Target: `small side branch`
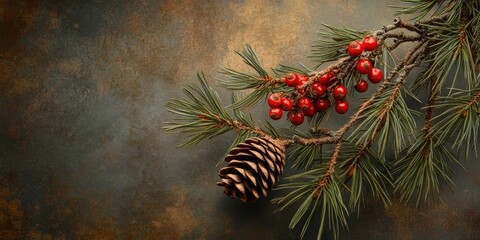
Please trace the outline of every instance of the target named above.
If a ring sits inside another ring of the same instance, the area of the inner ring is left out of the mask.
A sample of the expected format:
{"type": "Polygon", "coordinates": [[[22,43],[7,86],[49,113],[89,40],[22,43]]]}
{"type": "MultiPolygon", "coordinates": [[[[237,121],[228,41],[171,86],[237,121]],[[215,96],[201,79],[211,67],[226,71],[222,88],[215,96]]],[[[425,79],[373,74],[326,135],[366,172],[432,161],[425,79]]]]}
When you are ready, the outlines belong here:
{"type": "Polygon", "coordinates": [[[329,129],[320,127],[315,127],[310,129],[310,133],[315,134],[320,134],[328,136],[333,136],[334,134],[334,132],[329,129]]]}
{"type": "Polygon", "coordinates": [[[432,135],[432,123],[433,105],[435,104],[435,100],[438,92],[437,90],[436,92],[434,87],[437,80],[436,76],[432,76],[430,80],[429,92],[428,99],[426,107],[425,120],[425,124],[424,129],[427,140],[431,141],[432,135]]]}
{"type": "Polygon", "coordinates": [[[418,27],[420,25],[426,24],[430,24],[438,21],[441,21],[447,18],[448,16],[448,14],[443,14],[441,15],[432,17],[428,19],[417,21],[414,25],[418,27]]]}
{"type": "Polygon", "coordinates": [[[402,19],[398,17],[394,19],[394,24],[401,28],[404,28],[417,33],[422,34],[423,32],[422,30],[413,24],[412,24],[409,22],[405,21],[402,19]]]}
{"type": "Polygon", "coordinates": [[[233,128],[237,130],[243,131],[247,131],[258,135],[264,137],[271,137],[270,135],[261,129],[257,127],[252,127],[248,126],[241,122],[237,120],[236,120],[221,118],[217,116],[217,117],[213,119],[221,126],[228,126],[233,128]]]}
{"type": "Polygon", "coordinates": [[[334,174],[337,161],[341,148],[343,141],[339,140],[336,144],[333,152],[329,161],[329,164],[327,169],[325,173],[321,179],[320,177],[320,179],[317,186],[314,191],[314,199],[316,199],[319,197],[321,189],[325,187],[331,180],[332,175],[334,174]]]}
{"type": "Polygon", "coordinates": [[[465,108],[465,110],[460,114],[464,117],[466,117],[468,113],[469,110],[473,104],[476,104],[480,102],[480,91],[477,91],[479,92],[475,94],[471,99],[471,101],[469,101],[465,108]]]}

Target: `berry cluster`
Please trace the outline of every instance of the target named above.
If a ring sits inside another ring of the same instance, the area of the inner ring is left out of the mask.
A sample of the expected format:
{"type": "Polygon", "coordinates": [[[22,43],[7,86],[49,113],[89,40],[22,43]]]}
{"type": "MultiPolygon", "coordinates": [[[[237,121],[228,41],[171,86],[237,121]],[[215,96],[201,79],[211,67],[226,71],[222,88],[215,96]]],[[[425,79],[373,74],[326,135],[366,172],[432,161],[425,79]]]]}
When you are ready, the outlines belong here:
{"type": "MultiPolygon", "coordinates": [[[[363,38],[361,43],[358,41],[354,41],[349,44],[347,48],[348,54],[352,57],[359,57],[365,51],[374,51],[378,47],[378,43],[375,37],[371,36],[367,36],[363,38]]],[[[356,62],[356,67],[357,71],[361,74],[367,74],[369,80],[373,83],[379,83],[383,78],[383,74],[381,70],[377,68],[374,68],[372,63],[369,59],[365,58],[361,58],[356,62]]],[[[355,87],[358,92],[365,92],[368,88],[368,83],[363,79],[359,79],[356,84],[355,87]]]]}
{"type": "MultiPolygon", "coordinates": [[[[313,83],[309,83],[309,78],[306,76],[300,76],[295,73],[291,73],[287,74],[284,80],[285,84],[293,88],[293,91],[282,93],[272,93],[268,98],[268,104],[271,108],[269,114],[270,117],[275,120],[281,119],[284,111],[288,112],[287,117],[290,122],[295,125],[303,124],[305,116],[312,117],[318,112],[322,112],[326,110],[330,107],[331,103],[328,97],[329,86],[336,81],[334,72],[330,72],[316,79],[313,83]]],[[[336,85],[333,91],[333,96],[337,101],[342,102],[347,93],[345,86],[341,85],[336,85]]],[[[339,105],[337,112],[344,113],[348,110],[348,104],[336,104],[339,105]]]]}
{"type": "MultiPolygon", "coordinates": [[[[285,76],[284,83],[288,86],[293,88],[293,91],[272,93],[268,98],[268,104],[271,108],[269,112],[270,118],[277,120],[281,119],[284,111],[288,112],[287,117],[290,122],[295,125],[303,124],[305,116],[312,117],[318,112],[322,112],[326,110],[332,105],[329,97],[330,93],[335,101],[335,111],[340,114],[346,113],[349,107],[348,103],[345,99],[347,94],[347,89],[342,83],[341,79],[337,78],[338,68],[317,78],[304,76],[294,73],[290,73],[285,76]]],[[[378,45],[376,38],[368,36],[363,39],[362,43],[355,41],[351,42],[347,48],[348,54],[352,57],[360,57],[364,51],[372,51],[376,49],[378,45]]],[[[373,67],[372,63],[368,58],[360,58],[356,63],[356,70],[361,74],[367,74],[369,80],[373,83],[377,83],[381,81],[383,77],[381,70],[373,67]]],[[[355,89],[359,92],[365,92],[368,88],[368,82],[360,78],[355,85],[355,89]]]]}

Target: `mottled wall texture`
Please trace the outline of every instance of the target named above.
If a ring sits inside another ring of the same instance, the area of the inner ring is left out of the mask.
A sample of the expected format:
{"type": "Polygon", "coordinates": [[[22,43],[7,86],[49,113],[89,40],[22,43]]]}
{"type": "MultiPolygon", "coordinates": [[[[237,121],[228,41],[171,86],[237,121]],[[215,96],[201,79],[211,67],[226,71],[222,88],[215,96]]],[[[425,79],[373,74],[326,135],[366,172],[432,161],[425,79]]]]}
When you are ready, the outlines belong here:
{"type": "MultiPolygon", "coordinates": [[[[272,67],[279,63],[310,62],[306,57],[322,22],[360,29],[375,29],[391,22],[394,14],[386,6],[396,1],[354,0],[328,0],[293,1],[283,0],[233,1],[143,0],[135,1],[63,0],[0,0],[0,239],[298,239],[299,231],[286,228],[293,211],[273,213],[276,208],[268,203],[271,198],[252,204],[229,200],[215,184],[218,179],[216,165],[233,138],[232,134],[204,142],[197,147],[181,149],[175,147],[184,136],[165,134],[161,127],[164,121],[174,118],[163,106],[167,100],[181,93],[180,86],[195,82],[195,73],[201,69],[215,86],[218,65],[235,66],[242,62],[233,52],[250,42],[267,66],[272,67]]],[[[454,194],[446,188],[441,193],[442,202],[436,206],[416,208],[399,204],[395,197],[392,207],[385,209],[379,201],[368,201],[359,218],[351,215],[350,230],[342,232],[341,239],[480,239],[480,164],[475,158],[465,163],[468,173],[457,172],[453,177],[457,185],[454,194]]]]}

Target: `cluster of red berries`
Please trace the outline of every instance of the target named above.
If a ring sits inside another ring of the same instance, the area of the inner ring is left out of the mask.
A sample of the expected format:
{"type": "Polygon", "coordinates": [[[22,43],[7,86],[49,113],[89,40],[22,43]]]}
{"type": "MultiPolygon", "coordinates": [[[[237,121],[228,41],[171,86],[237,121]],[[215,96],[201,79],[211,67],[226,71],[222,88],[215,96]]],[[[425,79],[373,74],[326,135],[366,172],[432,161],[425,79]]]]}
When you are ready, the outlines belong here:
{"type": "MultiPolygon", "coordinates": [[[[313,117],[317,112],[322,112],[328,109],[331,105],[328,95],[330,90],[335,102],[335,111],[340,114],[346,113],[349,107],[348,103],[345,99],[347,94],[347,88],[336,80],[339,80],[335,77],[336,72],[331,71],[319,77],[310,85],[309,80],[308,76],[300,76],[295,73],[290,73],[285,76],[284,83],[288,86],[294,88],[293,93],[272,93],[268,98],[268,104],[271,108],[269,112],[270,118],[277,120],[281,119],[284,111],[288,111],[287,117],[290,122],[295,125],[303,124],[305,116],[313,117]],[[333,89],[329,86],[333,85],[333,89]]],[[[363,39],[362,43],[355,41],[349,44],[347,50],[349,55],[353,57],[358,57],[365,51],[372,51],[376,49],[378,45],[377,41],[373,36],[368,36],[363,39]]],[[[370,60],[362,58],[357,61],[356,66],[357,71],[362,74],[367,74],[369,79],[373,83],[379,83],[383,77],[382,73],[378,68],[374,68],[370,60]]],[[[368,84],[365,80],[361,79],[356,82],[355,89],[359,92],[365,92],[368,88],[368,84]]]]}
{"type": "MultiPolygon", "coordinates": [[[[290,73],[286,75],[285,80],[286,85],[294,88],[296,93],[291,94],[287,93],[272,93],[268,98],[268,104],[271,108],[269,114],[270,117],[275,120],[281,119],[284,111],[288,111],[287,119],[294,125],[299,125],[303,123],[305,116],[313,117],[318,112],[322,112],[326,110],[330,107],[331,103],[328,97],[328,87],[335,81],[335,75],[332,71],[319,77],[309,87],[305,86],[309,81],[308,77],[304,76],[300,76],[295,73],[290,73]]],[[[342,114],[348,111],[348,103],[344,100],[347,94],[347,90],[345,86],[341,85],[337,85],[333,90],[333,96],[335,100],[337,100],[335,108],[337,112],[342,114]]]]}
{"type": "MultiPolygon", "coordinates": [[[[367,36],[363,38],[361,43],[358,41],[354,41],[349,44],[347,48],[348,54],[352,57],[357,57],[361,55],[365,51],[374,51],[378,47],[378,43],[375,37],[371,36],[367,36]]],[[[367,74],[369,80],[373,83],[378,83],[383,79],[383,74],[381,70],[377,68],[374,68],[372,62],[368,59],[364,58],[360,58],[356,63],[356,67],[357,71],[361,74],[367,74]]],[[[358,92],[365,92],[368,88],[368,83],[363,79],[359,79],[356,84],[355,87],[358,92]]]]}

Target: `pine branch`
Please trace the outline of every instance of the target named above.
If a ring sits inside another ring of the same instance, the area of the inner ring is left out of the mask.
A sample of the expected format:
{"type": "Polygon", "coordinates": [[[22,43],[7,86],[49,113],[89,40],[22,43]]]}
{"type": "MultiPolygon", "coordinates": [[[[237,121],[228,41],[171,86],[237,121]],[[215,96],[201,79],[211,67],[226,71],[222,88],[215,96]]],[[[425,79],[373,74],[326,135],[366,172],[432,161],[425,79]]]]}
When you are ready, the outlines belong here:
{"type": "Polygon", "coordinates": [[[314,196],[315,200],[319,196],[321,189],[322,189],[327,185],[328,185],[330,181],[333,174],[334,174],[338,156],[339,156],[343,141],[339,140],[335,145],[335,147],[329,161],[328,167],[324,175],[319,179],[318,184],[314,191],[314,196]]]}
{"type": "MultiPolygon", "coordinates": [[[[316,160],[321,160],[322,146],[320,145],[313,146],[307,145],[296,144],[289,147],[287,155],[287,159],[293,163],[292,167],[306,170],[310,170],[313,166],[316,160]]],[[[297,137],[306,138],[312,138],[314,133],[308,132],[304,132],[294,129],[289,128],[287,129],[281,129],[283,139],[299,138],[297,137]]]]}
{"type": "Polygon", "coordinates": [[[254,69],[259,75],[260,76],[266,79],[269,78],[269,74],[263,67],[255,52],[251,47],[251,46],[247,44],[243,51],[239,52],[235,52],[242,57],[245,63],[254,69]]]}
{"type": "Polygon", "coordinates": [[[279,79],[276,79],[267,72],[263,67],[258,57],[253,49],[247,44],[246,47],[240,52],[236,52],[243,60],[245,64],[246,64],[255,70],[257,74],[253,75],[228,68],[223,68],[221,72],[225,77],[225,79],[220,79],[221,86],[231,90],[238,90],[255,89],[255,91],[251,92],[248,96],[229,106],[235,109],[242,109],[253,105],[263,98],[275,88],[275,85],[283,81],[279,79]]]}
{"type": "Polygon", "coordinates": [[[411,23],[400,18],[396,18],[394,22],[395,26],[396,25],[400,28],[404,28],[410,31],[415,32],[421,34],[422,34],[425,32],[418,27],[411,23]]]}
{"type": "MultiPolygon", "coordinates": [[[[252,92],[246,97],[229,107],[234,108],[244,108],[253,105],[263,98],[274,89],[282,88],[283,82],[283,78],[276,78],[272,76],[264,69],[255,52],[248,44],[243,51],[237,53],[243,58],[244,62],[255,70],[258,75],[253,75],[241,72],[228,68],[223,68],[222,73],[226,78],[220,80],[222,87],[233,90],[237,90],[256,89],[252,92]]],[[[314,71],[307,74],[309,82],[302,87],[305,89],[309,88],[314,81],[320,76],[332,71],[341,70],[337,81],[330,86],[330,90],[335,86],[351,75],[352,71],[348,71],[355,65],[356,58],[350,57],[341,57],[347,54],[337,54],[349,42],[362,36],[359,32],[355,32],[349,29],[335,28],[327,25],[325,34],[329,36],[328,32],[334,32],[338,34],[341,39],[334,39],[328,40],[330,44],[317,45],[321,47],[321,51],[327,51],[335,52],[335,58],[328,61],[338,60],[336,63],[332,64],[321,71],[314,71]]],[[[393,45],[388,47],[388,50],[392,50],[399,46],[401,43],[418,41],[419,37],[413,37],[387,34],[389,32],[401,28],[422,32],[418,27],[399,18],[395,18],[393,24],[373,32],[376,35],[381,35],[379,42],[380,44],[387,39],[394,38],[397,42],[393,45]]],[[[364,58],[374,59],[382,54],[382,49],[368,53],[364,58]]],[[[285,66],[281,66],[277,69],[273,69],[277,76],[279,72],[294,68],[285,66]]],[[[304,70],[296,69],[300,72],[305,72],[304,70]]],[[[320,122],[320,118],[315,122],[320,122]]]]}
{"type": "Polygon", "coordinates": [[[397,9],[397,15],[411,14],[415,14],[412,19],[417,20],[421,19],[425,17],[430,14],[434,16],[441,14],[445,5],[446,0],[435,0],[431,1],[417,0],[402,0],[403,5],[397,6],[393,6],[394,9],[397,9]]]}
{"type": "Polygon", "coordinates": [[[354,141],[359,145],[367,145],[374,140],[378,136],[379,155],[383,156],[385,152],[390,135],[393,134],[394,138],[394,148],[397,149],[402,148],[406,143],[411,142],[410,136],[415,133],[415,122],[407,105],[402,96],[401,91],[403,84],[397,83],[394,88],[385,92],[368,108],[362,116],[362,120],[356,128],[349,136],[349,140],[354,141]]]}
{"type": "Polygon", "coordinates": [[[367,33],[353,30],[348,28],[340,28],[324,24],[323,23],[322,27],[318,33],[319,39],[314,46],[312,50],[313,54],[312,58],[320,65],[326,62],[334,61],[341,58],[348,56],[344,50],[347,45],[353,40],[360,39],[367,33]]]}
{"type": "Polygon", "coordinates": [[[344,153],[345,156],[340,168],[343,172],[341,177],[345,179],[345,183],[350,182],[350,188],[348,189],[350,194],[349,203],[350,209],[359,213],[363,197],[368,190],[372,191],[373,196],[382,200],[385,206],[389,205],[391,203],[387,188],[387,185],[393,186],[392,178],[384,162],[371,148],[372,141],[359,148],[356,146],[351,150],[344,153]],[[369,189],[364,189],[366,185],[369,189]]]}
{"type": "Polygon", "coordinates": [[[289,73],[295,72],[303,75],[308,75],[312,70],[306,67],[303,64],[299,63],[301,64],[301,68],[294,67],[281,64],[277,67],[273,69],[272,70],[276,76],[276,81],[282,81],[282,78],[289,73]]]}
{"type": "Polygon", "coordinates": [[[473,19],[464,21],[446,22],[438,22],[422,25],[429,29],[428,37],[432,43],[431,48],[432,48],[430,62],[431,66],[419,80],[417,85],[427,86],[430,78],[435,74],[438,79],[434,87],[440,91],[450,79],[454,79],[448,87],[453,88],[459,85],[456,79],[466,79],[469,89],[475,88],[476,72],[475,61],[472,49],[476,46],[472,44],[475,40],[473,24],[477,23],[473,19]]]}
{"type": "Polygon", "coordinates": [[[358,121],[360,120],[362,115],[369,107],[382,93],[390,84],[390,81],[396,76],[400,73],[400,77],[396,80],[402,82],[407,75],[415,66],[419,65],[423,57],[422,56],[426,53],[428,45],[428,41],[423,41],[410,51],[406,55],[404,59],[394,68],[384,80],[383,82],[372,95],[370,98],[360,105],[360,108],[350,117],[349,121],[340,128],[333,132],[330,136],[326,136],[318,138],[313,138],[307,139],[299,137],[293,139],[287,140],[289,144],[297,143],[305,145],[322,145],[332,143],[334,143],[343,137],[346,132],[358,121]]]}
{"type": "Polygon", "coordinates": [[[316,127],[310,129],[310,132],[313,134],[320,134],[328,136],[332,136],[334,133],[330,130],[326,128],[316,126],[316,127]]]}
{"type": "Polygon", "coordinates": [[[415,42],[420,41],[422,40],[422,36],[415,36],[417,35],[411,36],[407,36],[402,32],[398,34],[390,34],[388,35],[389,37],[394,39],[394,43],[392,45],[388,46],[387,45],[387,49],[391,51],[392,50],[396,49],[399,46],[404,43],[411,42],[415,42]]]}
{"type": "Polygon", "coordinates": [[[435,106],[435,102],[438,92],[435,87],[436,82],[438,79],[434,76],[430,79],[428,100],[425,109],[425,122],[422,135],[416,137],[423,140],[417,141],[410,147],[404,150],[405,156],[395,163],[395,172],[399,173],[396,183],[396,191],[400,192],[402,201],[409,202],[411,198],[417,195],[416,203],[417,207],[421,201],[427,202],[430,199],[435,200],[439,191],[440,180],[443,180],[452,186],[454,185],[449,176],[453,171],[451,168],[452,163],[461,166],[455,157],[444,145],[445,143],[435,137],[437,129],[432,129],[432,117],[435,106]]]}
{"type": "Polygon", "coordinates": [[[198,78],[200,85],[191,85],[183,89],[184,99],[175,99],[168,102],[166,106],[169,111],[181,116],[173,122],[166,122],[164,129],[169,132],[182,132],[190,134],[187,140],[179,146],[188,146],[196,144],[205,139],[220,135],[234,129],[241,131],[245,131],[260,136],[265,136],[269,135],[259,128],[254,126],[241,111],[237,110],[233,112],[237,119],[232,118],[230,114],[226,112],[218,95],[208,84],[203,73],[199,73],[198,78]]]}
{"type": "MultiPolygon", "coordinates": [[[[235,128],[241,130],[246,130],[243,125],[239,125],[238,122],[230,120],[230,117],[225,115],[226,113],[222,108],[219,100],[217,94],[213,92],[204,79],[203,75],[199,75],[199,79],[204,88],[205,94],[201,93],[201,90],[193,90],[201,95],[203,99],[210,100],[202,103],[195,99],[195,96],[190,92],[186,92],[190,99],[195,102],[193,105],[183,101],[172,101],[172,103],[167,104],[167,108],[172,112],[183,115],[190,115],[189,119],[183,119],[179,121],[191,123],[194,118],[197,122],[192,125],[185,125],[187,124],[178,125],[174,123],[166,123],[171,126],[165,128],[169,131],[180,129],[184,129],[183,132],[191,132],[197,129],[197,133],[191,136],[190,140],[184,144],[189,145],[196,144],[205,138],[215,136],[231,130],[235,128]],[[203,105],[209,106],[213,106],[215,110],[213,112],[208,109],[203,109],[206,111],[201,111],[203,105]],[[188,106],[187,108],[182,111],[177,110],[181,105],[188,106]],[[202,129],[206,129],[209,131],[202,132],[199,127],[205,127],[202,129]],[[202,116],[202,121],[198,122],[199,116],[202,116]]],[[[315,139],[314,138],[308,139],[297,137],[293,139],[285,139],[287,144],[298,143],[305,145],[320,145],[335,142],[343,136],[343,135],[354,122],[358,120],[358,116],[356,116],[342,128],[338,130],[334,136],[315,139]]],[[[393,75],[385,79],[384,84],[390,80],[396,72],[394,68],[393,75]]],[[[332,70],[336,65],[341,65],[345,63],[341,61],[331,66],[332,70]]],[[[386,85],[382,84],[378,92],[382,92],[386,85]]],[[[407,58],[415,57],[415,54],[408,54],[407,58]]],[[[255,129],[251,129],[248,131],[253,131],[259,134],[259,131],[255,129]]],[[[359,111],[361,113],[364,109],[361,107],[359,111]]],[[[406,62],[402,63],[398,66],[403,66],[406,62]]],[[[245,99],[242,99],[243,103],[245,103],[245,99]]],[[[240,102],[237,102],[232,105],[238,104],[240,102]]],[[[249,59],[258,59],[253,57],[249,59]]],[[[375,93],[372,98],[376,97],[375,93]]],[[[261,132],[265,135],[267,133],[261,132]]],[[[257,91],[253,93],[259,93],[257,91]]]]}
{"type": "Polygon", "coordinates": [[[439,92],[435,90],[434,86],[437,80],[436,76],[432,76],[429,86],[429,91],[427,104],[425,110],[425,120],[424,129],[425,135],[428,141],[430,142],[433,134],[432,131],[432,118],[435,101],[436,98],[439,92]]]}
{"type": "MultiPolygon", "coordinates": [[[[336,143],[334,150],[330,158],[328,165],[325,169],[325,174],[317,180],[317,184],[313,192],[313,200],[311,194],[304,202],[297,212],[303,213],[298,215],[302,216],[306,212],[305,205],[309,206],[314,199],[317,200],[323,196],[324,190],[336,184],[335,180],[332,181],[336,166],[342,143],[342,137],[355,122],[359,120],[362,114],[382,93],[390,84],[390,82],[395,76],[399,74],[397,81],[399,87],[404,80],[407,74],[413,67],[418,66],[427,50],[428,42],[424,41],[411,51],[405,57],[390,73],[371,98],[363,103],[360,108],[343,127],[334,132],[323,129],[321,131],[326,133],[324,137],[308,139],[298,137],[290,140],[289,144],[294,143],[298,143],[306,145],[322,145],[328,143],[336,143]]],[[[354,181],[355,190],[351,203],[358,208],[359,201],[355,200],[359,199],[361,184],[358,182],[361,181],[362,177],[366,179],[375,195],[380,197],[387,204],[389,200],[385,184],[381,181],[376,180],[380,173],[370,162],[364,162],[365,167],[359,173],[354,181]]],[[[368,142],[361,151],[365,151],[372,142],[368,142]]],[[[291,199],[288,205],[300,199],[300,198],[291,199]]],[[[307,227],[310,220],[308,218],[303,230],[307,227]]],[[[362,155],[358,155],[356,160],[360,159],[364,152],[362,152],[362,155]]],[[[293,218],[298,222],[300,218],[298,216],[293,218]]],[[[319,235],[323,230],[323,225],[321,225],[319,235]]],[[[343,203],[343,199],[340,198],[339,202],[343,203]]],[[[360,161],[354,161],[357,165],[360,161]]],[[[380,175],[388,178],[387,175],[380,175]]],[[[379,130],[378,128],[375,132],[379,130]]]]}
{"type": "Polygon", "coordinates": [[[418,136],[419,139],[403,152],[400,159],[396,163],[394,173],[399,175],[395,183],[396,189],[401,195],[401,200],[408,203],[415,195],[417,207],[422,201],[434,200],[440,190],[440,182],[442,180],[451,186],[455,185],[449,176],[453,171],[451,165],[461,165],[452,153],[442,144],[438,144],[438,140],[434,137],[428,140],[424,136],[418,136]]]}
{"type": "Polygon", "coordinates": [[[337,238],[341,227],[346,227],[346,218],[348,215],[347,209],[343,201],[341,191],[341,184],[339,180],[332,171],[328,177],[328,183],[318,189],[318,175],[322,174],[326,174],[327,170],[331,164],[323,164],[312,170],[289,177],[288,180],[297,180],[301,179],[304,181],[283,184],[275,190],[291,190],[289,193],[282,197],[274,199],[273,202],[283,206],[278,210],[282,210],[299,200],[304,199],[294,215],[289,225],[290,228],[294,228],[303,218],[305,220],[300,237],[302,239],[311,222],[313,216],[317,215],[320,219],[320,224],[317,239],[321,239],[323,233],[327,227],[333,232],[335,238],[337,238]]]}
{"type": "Polygon", "coordinates": [[[187,98],[168,102],[166,108],[182,117],[175,122],[166,123],[166,130],[190,133],[186,146],[231,130],[238,131],[232,147],[254,136],[268,137],[288,149],[288,158],[294,168],[302,168],[303,172],[287,178],[295,182],[283,184],[278,189],[291,190],[286,195],[272,200],[281,205],[281,210],[299,201],[299,206],[288,227],[294,227],[304,219],[301,237],[305,234],[313,216],[320,217],[319,240],[327,225],[337,239],[340,227],[346,227],[347,210],[345,202],[348,196],[341,191],[348,190],[350,210],[358,212],[365,193],[370,191],[387,205],[391,202],[386,187],[394,185],[384,158],[388,142],[393,141],[393,147],[398,158],[394,164],[394,172],[398,177],[395,182],[395,191],[399,192],[402,200],[406,202],[416,198],[417,205],[434,197],[439,191],[441,181],[453,185],[450,175],[453,171],[452,165],[461,165],[445,144],[453,137],[453,146],[459,147],[472,144],[476,147],[480,125],[480,77],[479,73],[480,18],[478,12],[480,3],[475,1],[404,0],[412,6],[401,9],[403,13],[416,13],[420,16],[434,15],[413,23],[397,17],[392,24],[371,32],[364,32],[324,25],[312,57],[320,64],[337,61],[317,72],[303,65],[297,68],[284,65],[272,69],[272,74],[266,71],[253,49],[248,45],[238,53],[254,73],[247,73],[227,68],[223,68],[222,86],[233,91],[251,90],[245,98],[238,99],[233,94],[231,108],[224,108],[215,91],[209,87],[203,75],[199,75],[200,86],[191,86],[183,91],[187,98]],[[353,83],[360,77],[354,66],[361,57],[384,66],[385,78],[369,98],[365,99],[345,123],[334,131],[320,126],[328,111],[309,119],[312,128],[308,133],[293,129],[279,131],[267,121],[260,128],[240,110],[253,105],[272,92],[280,92],[295,101],[304,95],[317,100],[312,91],[312,84],[325,74],[330,73],[334,75],[327,89],[327,98],[336,85],[344,85],[353,90],[353,83]],[[411,94],[406,87],[408,75],[423,63],[429,63],[428,68],[410,85],[418,92],[428,86],[429,97],[425,106],[425,123],[421,131],[415,135],[416,127],[412,116],[415,112],[407,106],[404,95],[411,94]],[[366,51],[357,57],[346,56],[345,48],[349,42],[362,38],[366,33],[377,37],[379,47],[372,51],[366,51]],[[295,72],[307,77],[308,81],[302,88],[287,88],[283,77],[290,72],[295,72]],[[405,43],[415,43],[400,62],[396,62],[390,53],[405,43]],[[455,89],[460,79],[465,79],[468,86],[466,90],[455,89]],[[445,96],[440,95],[448,85],[452,90],[445,96]],[[333,149],[329,147],[322,148],[326,144],[332,144],[333,149]],[[327,156],[328,162],[323,162],[323,155],[327,156]],[[388,55],[394,64],[390,67],[388,55]]]}
{"type": "Polygon", "coordinates": [[[444,142],[456,134],[453,145],[456,147],[464,147],[466,156],[468,158],[469,146],[473,147],[475,153],[477,153],[476,147],[478,142],[478,130],[480,127],[480,89],[473,89],[464,91],[458,90],[451,96],[440,97],[439,102],[435,104],[435,108],[441,109],[441,113],[433,119],[438,121],[434,127],[437,133],[436,136],[440,142],[444,142]]]}

